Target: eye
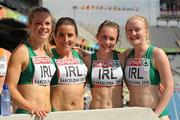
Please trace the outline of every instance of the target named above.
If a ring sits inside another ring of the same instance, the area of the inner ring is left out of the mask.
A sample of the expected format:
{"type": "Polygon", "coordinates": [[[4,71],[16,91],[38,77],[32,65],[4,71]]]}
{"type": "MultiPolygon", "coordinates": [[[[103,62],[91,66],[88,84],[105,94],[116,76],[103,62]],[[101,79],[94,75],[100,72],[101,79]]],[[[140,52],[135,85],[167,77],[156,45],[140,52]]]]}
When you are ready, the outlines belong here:
{"type": "Polygon", "coordinates": [[[109,37],[110,42],[111,41],[113,41],[117,38],[111,37],[109,37]]]}
{"type": "Polygon", "coordinates": [[[49,22],[44,23],[48,26],[52,24],[49,22]]]}
{"type": "Polygon", "coordinates": [[[65,35],[62,33],[57,33],[58,38],[59,37],[63,37],[65,35]]]}
{"type": "Polygon", "coordinates": [[[41,25],[41,23],[39,22],[34,23],[37,25],[41,25]]]}
{"type": "Polygon", "coordinates": [[[103,39],[104,40],[108,39],[107,38],[107,36],[104,35],[100,37],[103,39]]]}
{"type": "Polygon", "coordinates": [[[138,32],[141,30],[138,28],[136,28],[135,31],[138,32]]]}
{"type": "Polygon", "coordinates": [[[131,29],[126,30],[129,32],[130,32],[134,31],[131,29]]]}
{"type": "Polygon", "coordinates": [[[70,38],[74,36],[74,34],[70,33],[69,33],[66,35],[70,38]]]}

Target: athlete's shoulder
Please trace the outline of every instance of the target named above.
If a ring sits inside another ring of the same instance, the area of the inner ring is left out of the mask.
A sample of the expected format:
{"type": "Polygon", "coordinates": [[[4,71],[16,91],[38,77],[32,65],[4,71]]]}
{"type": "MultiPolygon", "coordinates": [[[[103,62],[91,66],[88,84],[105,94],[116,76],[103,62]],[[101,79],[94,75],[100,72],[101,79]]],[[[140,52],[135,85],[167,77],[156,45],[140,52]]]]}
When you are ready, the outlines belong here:
{"type": "Polygon", "coordinates": [[[160,48],[156,47],[155,49],[154,47],[153,54],[153,59],[155,60],[155,64],[159,64],[160,63],[161,64],[165,62],[166,64],[168,62],[168,58],[164,50],[160,48]]]}
{"type": "Polygon", "coordinates": [[[153,51],[153,53],[154,57],[158,57],[160,55],[166,55],[165,51],[163,49],[156,47],[155,47],[153,51]]]}
{"type": "Polygon", "coordinates": [[[26,46],[25,45],[21,43],[22,44],[20,44],[13,50],[11,56],[13,56],[11,57],[15,59],[22,58],[22,59],[25,58],[26,59],[27,58],[29,54],[28,55],[28,50],[26,46]]]}
{"type": "Polygon", "coordinates": [[[89,54],[85,51],[82,49],[78,47],[73,47],[73,50],[77,52],[82,58],[88,56],[89,54]]]}

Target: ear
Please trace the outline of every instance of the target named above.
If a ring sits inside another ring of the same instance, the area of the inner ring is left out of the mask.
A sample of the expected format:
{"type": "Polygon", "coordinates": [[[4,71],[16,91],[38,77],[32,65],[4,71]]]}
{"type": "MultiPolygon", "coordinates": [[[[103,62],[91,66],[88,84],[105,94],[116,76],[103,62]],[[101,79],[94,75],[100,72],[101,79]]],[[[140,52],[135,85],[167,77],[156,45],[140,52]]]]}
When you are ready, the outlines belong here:
{"type": "Polygon", "coordinates": [[[31,25],[29,23],[27,26],[27,29],[26,29],[29,36],[31,32],[31,25]]]}
{"type": "Polygon", "coordinates": [[[28,24],[27,27],[27,29],[31,29],[31,24],[28,24]]]}

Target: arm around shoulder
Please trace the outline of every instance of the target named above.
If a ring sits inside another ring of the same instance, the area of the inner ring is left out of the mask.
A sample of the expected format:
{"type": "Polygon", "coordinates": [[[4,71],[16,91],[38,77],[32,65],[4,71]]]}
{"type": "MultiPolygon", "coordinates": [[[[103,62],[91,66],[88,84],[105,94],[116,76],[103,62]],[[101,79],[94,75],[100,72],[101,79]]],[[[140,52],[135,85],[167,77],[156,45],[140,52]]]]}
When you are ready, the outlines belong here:
{"type": "Polygon", "coordinates": [[[79,48],[73,48],[74,50],[78,52],[78,53],[81,57],[83,61],[88,68],[88,71],[90,67],[91,55],[83,50],[79,48]]]}
{"type": "Polygon", "coordinates": [[[120,54],[121,65],[122,64],[123,65],[123,69],[124,69],[126,60],[128,56],[129,52],[130,54],[130,49],[128,49],[126,50],[120,54]]]}

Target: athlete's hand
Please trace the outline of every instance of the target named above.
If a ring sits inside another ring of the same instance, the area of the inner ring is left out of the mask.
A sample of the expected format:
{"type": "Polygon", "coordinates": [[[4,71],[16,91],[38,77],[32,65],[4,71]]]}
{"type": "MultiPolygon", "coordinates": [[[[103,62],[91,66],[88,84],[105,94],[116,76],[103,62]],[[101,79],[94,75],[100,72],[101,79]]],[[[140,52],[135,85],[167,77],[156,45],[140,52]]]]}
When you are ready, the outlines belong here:
{"type": "Polygon", "coordinates": [[[32,116],[33,115],[37,115],[40,119],[42,119],[47,116],[47,114],[50,112],[44,108],[40,108],[38,107],[34,109],[31,111],[32,116]]]}
{"type": "Polygon", "coordinates": [[[164,87],[162,83],[160,83],[160,85],[158,87],[158,94],[161,96],[164,90],[164,87]]]}

